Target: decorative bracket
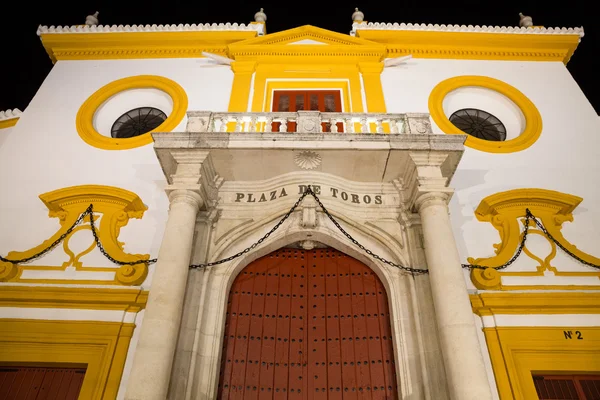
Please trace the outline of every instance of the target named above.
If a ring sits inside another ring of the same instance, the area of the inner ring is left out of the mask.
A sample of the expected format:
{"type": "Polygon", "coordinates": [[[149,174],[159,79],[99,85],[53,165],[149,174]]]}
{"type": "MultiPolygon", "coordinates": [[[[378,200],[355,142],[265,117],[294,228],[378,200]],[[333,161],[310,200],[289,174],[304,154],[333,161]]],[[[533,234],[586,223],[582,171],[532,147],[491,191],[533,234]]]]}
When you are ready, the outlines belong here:
{"type": "Polygon", "coordinates": [[[312,229],[316,227],[317,223],[317,208],[316,210],[317,205],[315,200],[312,196],[308,196],[303,199],[301,209],[302,207],[302,213],[301,226],[306,229],[312,229]]]}
{"type": "MultiPolygon", "coordinates": [[[[527,208],[538,218],[549,233],[568,250],[580,258],[594,264],[600,264],[600,259],[583,252],[567,241],[561,233],[562,224],[566,221],[573,221],[573,211],[583,199],[579,197],[559,192],[542,189],[517,189],[495,194],[484,198],[476,209],[475,214],[479,221],[489,222],[499,231],[501,242],[494,245],[496,255],[488,258],[467,258],[468,262],[473,265],[482,265],[491,268],[481,269],[471,269],[471,280],[478,289],[487,290],[497,290],[503,288],[501,278],[503,274],[512,274],[508,272],[501,272],[493,268],[503,265],[513,257],[522,239],[521,227],[527,208]]],[[[535,275],[543,275],[544,271],[549,270],[558,275],[596,275],[600,277],[600,273],[560,272],[549,264],[557,252],[554,243],[550,242],[552,249],[549,255],[544,258],[537,257],[525,246],[523,250],[526,255],[539,262],[535,275]]],[[[535,222],[530,220],[529,234],[538,234],[546,237],[542,231],[536,229],[535,222]]],[[[533,273],[522,273],[531,275],[533,273]]]]}
{"type": "MultiPolygon", "coordinates": [[[[97,230],[99,239],[107,253],[117,260],[126,262],[138,260],[148,260],[150,255],[132,254],[124,252],[124,243],[118,240],[121,228],[127,225],[130,218],[141,219],[147,208],[136,194],[116,187],[95,185],[83,185],[59,189],[39,196],[49,210],[49,217],[59,218],[60,229],[51,237],[39,245],[26,251],[10,251],[5,258],[13,260],[24,259],[34,255],[45,249],[61,237],[75,222],[91,203],[94,208],[94,221],[101,219],[97,230]]],[[[140,285],[145,279],[148,272],[148,266],[144,263],[114,267],[84,267],[81,258],[92,251],[96,245],[91,232],[89,233],[91,244],[82,251],[76,252],[70,248],[69,242],[73,234],[81,230],[91,230],[89,216],[63,240],[63,249],[69,259],[59,266],[22,265],[4,262],[0,262],[0,281],[9,281],[28,282],[29,280],[20,278],[24,270],[64,270],[68,267],[73,267],[77,270],[84,271],[115,271],[114,281],[99,281],[94,283],[111,283],[125,285],[140,285]]]]}

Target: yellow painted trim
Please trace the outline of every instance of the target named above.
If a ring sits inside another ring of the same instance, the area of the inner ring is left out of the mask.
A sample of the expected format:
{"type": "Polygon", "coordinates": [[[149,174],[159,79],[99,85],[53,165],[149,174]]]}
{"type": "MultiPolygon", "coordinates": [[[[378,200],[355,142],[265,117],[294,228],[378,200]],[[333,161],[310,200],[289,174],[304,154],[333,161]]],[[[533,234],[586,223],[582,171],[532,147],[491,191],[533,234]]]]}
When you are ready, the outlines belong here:
{"type": "Polygon", "coordinates": [[[0,129],[8,128],[16,125],[19,119],[20,118],[10,118],[12,119],[8,119],[0,121],[0,129]]]}
{"type": "Polygon", "coordinates": [[[76,128],[81,138],[87,143],[98,148],[108,150],[121,150],[134,148],[153,143],[151,132],[167,132],[173,130],[182,120],[186,114],[188,105],[188,100],[186,92],[179,84],[172,80],[164,77],[151,75],[139,75],[116,80],[100,88],[83,103],[76,116],[76,128]],[[145,89],[148,88],[158,89],[168,94],[172,99],[173,107],[169,116],[162,124],[152,131],[136,137],[123,139],[117,139],[100,134],[94,127],[94,116],[98,109],[111,97],[123,91],[135,89],[145,89]]]}
{"type": "Polygon", "coordinates": [[[464,135],[465,133],[450,122],[443,109],[444,98],[451,92],[457,89],[465,87],[481,87],[495,91],[510,99],[521,111],[525,118],[525,127],[522,133],[516,138],[501,142],[489,141],[481,139],[468,135],[465,142],[466,146],[479,150],[494,153],[509,153],[523,150],[531,146],[539,137],[542,131],[542,120],[541,115],[534,103],[516,88],[500,80],[484,76],[458,76],[441,81],[432,91],[429,97],[428,104],[431,117],[441,130],[448,134],[459,134],[464,135]]]}
{"type": "MultiPolygon", "coordinates": [[[[88,207],[92,203],[96,219],[98,214],[103,214],[97,227],[98,236],[108,254],[120,261],[148,260],[149,254],[131,254],[124,251],[124,243],[118,240],[121,228],[127,225],[131,218],[141,219],[147,208],[135,193],[115,187],[96,185],[82,185],[59,189],[39,196],[49,210],[49,217],[59,219],[60,227],[54,235],[39,245],[25,251],[11,251],[4,258],[15,260],[28,258],[42,250],[62,236],[88,207]]],[[[35,283],[109,284],[128,285],[140,285],[145,279],[148,272],[148,265],[143,263],[132,265],[101,267],[86,267],[80,259],[94,248],[93,235],[89,232],[90,246],[76,254],[69,248],[69,240],[76,231],[83,230],[91,231],[88,216],[78,228],[67,235],[63,243],[63,250],[69,258],[60,265],[51,266],[29,265],[15,265],[11,263],[0,262],[0,281],[35,283]],[[53,270],[63,271],[69,266],[81,271],[92,271],[115,272],[114,280],[91,280],[85,281],[56,279],[25,279],[21,277],[24,270],[53,270]]]]}
{"type": "Polygon", "coordinates": [[[256,67],[256,62],[252,61],[248,62],[240,62],[236,61],[231,64],[232,70],[234,74],[228,110],[230,112],[247,112],[248,104],[252,83],[252,75],[254,74],[256,67]]]}
{"type": "Polygon", "coordinates": [[[360,53],[363,57],[369,55],[375,63],[386,57],[396,57],[411,54],[416,58],[541,61],[560,61],[566,64],[573,54],[580,40],[579,35],[558,35],[506,34],[471,32],[442,32],[375,30],[358,30],[355,37],[307,25],[285,31],[259,36],[253,31],[139,32],[107,33],[41,33],[40,38],[52,61],[63,60],[167,58],[201,57],[203,51],[229,56],[238,61],[276,50],[278,55],[291,55],[297,58],[302,57],[301,46],[287,46],[291,42],[306,39],[321,41],[329,45],[312,45],[311,53],[329,57],[334,63],[339,56],[346,57],[360,53]],[[254,45],[254,52],[248,52],[247,45],[254,45]],[[361,46],[349,52],[348,47],[361,46]],[[266,45],[270,50],[259,49],[266,45]]]}
{"type": "Polygon", "coordinates": [[[183,31],[181,32],[143,32],[103,33],[44,33],[40,34],[41,41],[52,61],[65,60],[129,59],[168,58],[202,58],[202,52],[209,52],[227,56],[227,45],[257,36],[257,31],[183,31]]]}
{"type": "Polygon", "coordinates": [[[251,108],[252,112],[264,112],[271,111],[273,90],[315,89],[338,89],[342,92],[343,112],[365,112],[362,97],[361,72],[363,76],[366,101],[369,112],[385,112],[385,102],[381,86],[380,75],[383,68],[382,61],[385,56],[385,46],[362,39],[307,25],[296,28],[250,39],[229,45],[228,56],[236,60],[231,66],[235,74],[228,111],[247,111],[253,72],[255,73],[251,108]],[[308,39],[324,43],[320,45],[305,44],[297,45],[291,43],[308,39]]]}
{"type": "Polygon", "coordinates": [[[580,41],[580,36],[576,34],[570,35],[556,35],[548,34],[540,35],[532,34],[465,32],[400,31],[396,30],[359,30],[355,33],[357,37],[386,45],[389,57],[397,57],[410,54],[416,58],[453,59],[486,60],[537,61],[559,61],[566,64],[572,56],[580,41]]]}
{"type": "Polygon", "coordinates": [[[470,299],[472,307],[474,313],[481,316],[487,315],[506,314],[600,314],[600,292],[593,293],[585,292],[572,292],[565,293],[549,292],[543,293],[535,292],[524,293],[504,292],[471,294],[470,299]]]}
{"type": "Polygon", "coordinates": [[[257,37],[229,45],[228,50],[229,56],[237,61],[258,61],[262,63],[283,64],[314,64],[317,58],[321,64],[337,64],[341,65],[354,64],[358,62],[380,62],[385,58],[386,52],[385,46],[377,43],[309,25],[306,25],[284,31],[257,37]],[[317,41],[324,44],[308,44],[296,45],[291,43],[307,39],[317,41]]]}
{"type": "Polygon", "coordinates": [[[383,89],[381,82],[381,74],[384,68],[383,63],[361,63],[358,64],[361,75],[362,75],[367,105],[367,112],[372,113],[387,113],[383,89]]]}
{"type": "MultiPolygon", "coordinates": [[[[496,385],[500,399],[509,399],[513,400],[509,377],[508,373],[504,367],[504,363],[492,362],[492,367],[496,382],[496,385]]],[[[483,329],[491,361],[492,360],[504,360],[504,357],[496,329],[483,329]]]]}
{"type": "MultiPolygon", "coordinates": [[[[562,235],[561,227],[564,222],[573,221],[572,213],[583,199],[579,197],[572,195],[550,190],[526,188],[507,191],[494,194],[483,199],[475,211],[475,215],[479,221],[491,223],[498,231],[502,242],[494,245],[496,256],[484,258],[468,258],[467,261],[472,264],[494,267],[502,265],[512,258],[522,239],[521,226],[527,207],[540,220],[549,233],[569,250],[582,259],[596,265],[600,264],[600,259],[579,250],[562,235]]],[[[490,268],[484,270],[478,269],[471,269],[471,280],[478,289],[487,290],[557,289],[583,290],[583,286],[510,286],[502,284],[502,276],[543,276],[546,271],[550,271],[559,276],[583,276],[600,278],[600,272],[595,271],[583,272],[561,271],[551,263],[556,253],[555,245],[534,225],[530,225],[528,233],[541,235],[550,243],[552,250],[544,259],[536,256],[525,246],[523,256],[529,256],[540,264],[535,271],[523,272],[500,271],[490,268]]],[[[595,290],[600,290],[600,286],[589,285],[584,288],[595,290]]]]}
{"type": "Polygon", "coordinates": [[[255,76],[252,112],[268,112],[272,110],[272,94],[274,90],[297,89],[303,90],[338,89],[342,92],[343,112],[364,112],[362,100],[360,79],[357,65],[340,66],[315,63],[311,65],[259,65],[255,76]]]}
{"type": "Polygon", "coordinates": [[[591,373],[598,374],[600,370],[600,327],[580,327],[567,326],[563,327],[505,327],[483,328],[495,377],[501,400],[512,400],[516,399],[533,400],[538,399],[532,377],[533,373],[543,373],[558,374],[562,373],[581,374],[591,373]],[[583,340],[565,339],[564,331],[581,331],[583,340]]]}
{"type": "Polygon", "coordinates": [[[37,320],[0,319],[0,363],[18,365],[60,365],[87,366],[79,398],[89,400],[112,400],[116,398],[131,338],[135,325],[130,323],[95,321],[59,321],[37,320]]]}
{"type": "Polygon", "coordinates": [[[27,286],[23,285],[15,286],[2,285],[0,291],[0,307],[56,308],[92,309],[97,310],[117,310],[129,312],[137,312],[145,308],[149,292],[141,289],[123,289],[71,287],[27,286]]]}

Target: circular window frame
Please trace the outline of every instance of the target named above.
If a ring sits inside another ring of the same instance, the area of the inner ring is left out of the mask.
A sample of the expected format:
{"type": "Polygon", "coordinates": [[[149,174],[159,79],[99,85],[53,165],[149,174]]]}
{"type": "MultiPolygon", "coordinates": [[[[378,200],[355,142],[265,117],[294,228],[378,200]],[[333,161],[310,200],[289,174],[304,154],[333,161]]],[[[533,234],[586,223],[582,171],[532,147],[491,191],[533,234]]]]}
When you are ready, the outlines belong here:
{"type": "Polygon", "coordinates": [[[80,108],[77,114],[76,121],[77,130],[81,138],[88,144],[97,148],[108,150],[122,150],[140,147],[152,143],[153,139],[151,133],[156,131],[168,132],[174,129],[183,119],[186,114],[188,106],[188,100],[186,92],[179,84],[172,80],[164,77],[151,75],[139,75],[120,79],[112,82],[100,88],[87,99],[80,108]],[[103,135],[96,130],[93,124],[94,117],[98,109],[111,97],[123,91],[134,89],[148,89],[148,88],[161,90],[171,97],[173,104],[172,112],[163,123],[153,130],[144,134],[130,138],[114,138],[103,135]]]}
{"type": "Polygon", "coordinates": [[[539,111],[532,101],[516,88],[500,80],[484,76],[457,76],[438,83],[431,92],[428,103],[430,115],[432,119],[445,134],[459,134],[466,135],[465,146],[490,153],[509,153],[516,152],[526,149],[536,142],[542,132],[542,119],[539,111]],[[463,87],[480,87],[492,90],[503,95],[512,101],[521,111],[525,118],[525,127],[523,131],[518,137],[503,141],[488,141],[469,135],[455,126],[446,115],[443,108],[443,101],[450,92],[463,87]]]}

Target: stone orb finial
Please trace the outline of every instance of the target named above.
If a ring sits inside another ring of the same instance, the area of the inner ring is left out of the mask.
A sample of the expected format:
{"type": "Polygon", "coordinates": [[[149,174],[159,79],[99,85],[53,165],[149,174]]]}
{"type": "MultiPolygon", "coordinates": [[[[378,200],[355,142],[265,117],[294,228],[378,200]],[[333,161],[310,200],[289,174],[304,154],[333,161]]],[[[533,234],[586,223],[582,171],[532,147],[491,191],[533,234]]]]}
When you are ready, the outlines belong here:
{"type": "Polygon", "coordinates": [[[264,10],[265,9],[261,8],[260,9],[254,16],[255,22],[266,22],[267,18],[267,16],[264,12],[264,10]]]}
{"type": "Polygon", "coordinates": [[[519,13],[520,18],[519,25],[521,27],[529,27],[533,26],[532,18],[531,16],[527,16],[522,13],[519,13]]]}
{"type": "Polygon", "coordinates": [[[94,26],[98,25],[99,21],[98,17],[99,13],[97,10],[93,15],[88,15],[86,18],[85,24],[89,26],[94,26]]]}
{"type": "Polygon", "coordinates": [[[353,22],[359,23],[363,22],[364,18],[364,13],[363,13],[357,8],[355,8],[355,10],[353,14],[352,13],[352,18],[353,22]]]}

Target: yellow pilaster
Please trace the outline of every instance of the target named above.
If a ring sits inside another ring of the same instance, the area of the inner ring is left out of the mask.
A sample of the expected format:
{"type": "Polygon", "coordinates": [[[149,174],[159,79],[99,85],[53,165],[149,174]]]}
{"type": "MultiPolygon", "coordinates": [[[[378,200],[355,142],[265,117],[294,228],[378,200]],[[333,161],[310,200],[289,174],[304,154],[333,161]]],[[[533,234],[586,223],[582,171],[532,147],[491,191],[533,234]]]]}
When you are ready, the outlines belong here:
{"type": "Polygon", "coordinates": [[[234,78],[232,86],[231,95],[228,110],[230,112],[246,112],[247,110],[253,73],[254,73],[256,66],[256,62],[252,61],[237,61],[230,64],[234,73],[234,78]]]}
{"type": "Polygon", "coordinates": [[[368,62],[359,62],[359,70],[362,75],[367,105],[367,111],[370,113],[385,113],[386,111],[385,101],[381,81],[381,73],[383,70],[383,63],[381,62],[376,63],[368,62]]]}

